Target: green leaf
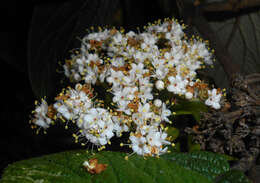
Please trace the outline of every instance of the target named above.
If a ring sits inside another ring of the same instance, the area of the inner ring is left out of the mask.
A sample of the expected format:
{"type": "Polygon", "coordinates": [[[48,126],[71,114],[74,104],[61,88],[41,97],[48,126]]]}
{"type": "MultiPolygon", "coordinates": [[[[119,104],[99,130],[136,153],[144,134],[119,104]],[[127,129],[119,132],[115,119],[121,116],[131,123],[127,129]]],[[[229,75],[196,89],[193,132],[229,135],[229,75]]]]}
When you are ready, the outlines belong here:
{"type": "Polygon", "coordinates": [[[189,152],[192,152],[202,150],[200,148],[200,144],[191,144],[189,147],[189,152]]]}
{"type": "Polygon", "coordinates": [[[216,178],[216,179],[215,183],[251,183],[251,181],[243,174],[244,173],[238,170],[231,170],[227,172],[226,172],[222,175],[216,178]]]}
{"type": "Polygon", "coordinates": [[[201,144],[194,143],[192,139],[192,137],[190,134],[188,137],[188,148],[189,152],[197,151],[201,150],[200,145],[201,144]]]}
{"type": "Polygon", "coordinates": [[[203,175],[209,179],[211,181],[213,181],[217,176],[226,172],[230,170],[229,165],[226,159],[222,156],[218,155],[219,154],[203,151],[193,151],[195,152],[185,153],[180,153],[174,152],[170,154],[166,154],[161,157],[173,161],[181,166],[182,166],[193,171],[195,171],[203,175]]]}
{"type": "Polygon", "coordinates": [[[177,144],[176,142],[174,146],[169,146],[168,149],[170,152],[181,152],[180,142],[177,142],[177,144]]]}
{"type": "Polygon", "coordinates": [[[176,114],[177,115],[193,115],[193,116],[198,123],[200,120],[200,113],[203,112],[207,112],[208,109],[206,105],[203,103],[199,101],[193,101],[181,100],[174,107],[173,105],[173,110],[176,114]]]}
{"type": "Polygon", "coordinates": [[[219,155],[224,157],[227,161],[235,161],[240,160],[238,158],[225,154],[218,153],[219,155]]]}
{"type": "Polygon", "coordinates": [[[90,182],[100,183],[98,182],[107,183],[115,183],[113,182],[122,183],[147,183],[145,182],[153,183],[157,182],[164,183],[211,183],[208,179],[196,171],[182,167],[180,163],[171,161],[161,158],[151,158],[151,157],[144,159],[143,157],[135,155],[131,156],[127,162],[124,158],[126,155],[125,153],[113,152],[100,152],[94,155],[81,150],[77,151],[64,152],[21,161],[15,163],[8,166],[5,171],[0,182],[1,183],[29,183],[33,182],[44,183],[73,183],[90,182]],[[92,158],[97,158],[100,164],[108,164],[107,169],[99,174],[92,175],[85,170],[82,165],[83,162],[92,158]]]}
{"type": "Polygon", "coordinates": [[[180,130],[174,127],[168,127],[167,131],[166,131],[169,137],[170,136],[173,138],[170,140],[174,141],[173,140],[177,139],[177,137],[178,137],[180,132],[178,131],[180,130]]]}

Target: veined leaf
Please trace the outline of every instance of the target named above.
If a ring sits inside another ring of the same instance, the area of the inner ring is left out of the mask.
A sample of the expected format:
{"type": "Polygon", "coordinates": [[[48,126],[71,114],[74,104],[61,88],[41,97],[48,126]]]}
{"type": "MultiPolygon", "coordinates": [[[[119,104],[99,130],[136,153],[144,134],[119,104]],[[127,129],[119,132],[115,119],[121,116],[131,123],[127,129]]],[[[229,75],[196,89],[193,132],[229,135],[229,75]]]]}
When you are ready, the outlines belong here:
{"type": "Polygon", "coordinates": [[[217,176],[226,172],[230,170],[229,165],[227,161],[224,157],[214,153],[203,151],[193,151],[195,152],[185,153],[180,153],[174,152],[170,154],[166,154],[161,157],[171,160],[180,165],[186,168],[197,172],[205,176],[210,180],[214,180],[217,176]]]}
{"type": "Polygon", "coordinates": [[[167,133],[169,137],[170,136],[173,138],[171,140],[173,141],[174,140],[178,137],[180,132],[178,131],[180,130],[174,127],[170,127],[167,129],[167,133]]]}
{"type": "Polygon", "coordinates": [[[227,172],[222,175],[218,178],[217,179],[215,182],[218,183],[250,183],[249,179],[240,171],[236,170],[231,170],[227,172]]]}
{"type": "Polygon", "coordinates": [[[143,157],[136,155],[131,156],[128,161],[123,158],[127,155],[125,153],[113,152],[100,152],[94,155],[93,155],[82,150],[76,151],[64,152],[32,159],[20,161],[8,166],[5,171],[2,179],[0,183],[27,183],[36,182],[47,183],[51,182],[60,183],[73,183],[90,182],[115,183],[113,182],[122,183],[147,183],[145,182],[154,183],[192,183],[196,182],[201,183],[208,183],[212,182],[205,177],[197,172],[185,168],[174,162],[161,158],[151,158],[151,157],[144,159],[143,157]],[[87,160],[93,158],[97,158],[100,163],[109,165],[102,173],[98,174],[92,175],[83,168],[82,163],[87,160]]]}
{"type": "Polygon", "coordinates": [[[192,140],[192,136],[189,135],[188,138],[188,148],[189,152],[197,151],[202,150],[200,148],[200,144],[194,143],[192,140]]]}
{"type": "Polygon", "coordinates": [[[105,183],[122,183],[120,182],[129,183],[159,183],[212,183],[213,181],[232,183],[237,181],[239,183],[242,181],[249,182],[242,172],[236,171],[230,171],[229,166],[225,158],[216,154],[208,152],[176,153],[171,153],[164,155],[159,158],[148,157],[144,159],[142,156],[134,155],[129,158],[129,160],[125,160],[126,153],[104,151],[94,154],[82,150],[71,151],[54,154],[17,162],[8,166],[5,171],[0,182],[1,183],[29,183],[33,182],[50,183],[76,183],[86,182],[105,183]],[[91,174],[82,166],[83,162],[93,158],[97,158],[99,163],[108,165],[106,169],[99,174],[91,174]]]}
{"type": "Polygon", "coordinates": [[[175,152],[168,154],[163,155],[162,158],[168,159],[173,161],[181,166],[191,170],[199,173],[203,175],[215,183],[250,183],[250,181],[241,171],[237,170],[230,170],[227,157],[221,154],[203,151],[193,151],[195,152],[185,153],[181,153],[175,152]]]}

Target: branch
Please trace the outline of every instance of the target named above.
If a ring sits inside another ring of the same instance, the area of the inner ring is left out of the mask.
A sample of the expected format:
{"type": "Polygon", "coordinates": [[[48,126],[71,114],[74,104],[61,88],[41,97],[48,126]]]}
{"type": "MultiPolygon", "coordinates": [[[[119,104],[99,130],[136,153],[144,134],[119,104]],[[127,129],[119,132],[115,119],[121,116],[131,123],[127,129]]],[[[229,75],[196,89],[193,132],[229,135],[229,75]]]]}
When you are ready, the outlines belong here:
{"type": "Polygon", "coordinates": [[[235,12],[241,9],[244,9],[252,7],[260,6],[260,0],[227,0],[228,1],[220,2],[211,3],[204,5],[203,10],[206,11],[210,12],[225,11],[233,11],[235,12]]]}

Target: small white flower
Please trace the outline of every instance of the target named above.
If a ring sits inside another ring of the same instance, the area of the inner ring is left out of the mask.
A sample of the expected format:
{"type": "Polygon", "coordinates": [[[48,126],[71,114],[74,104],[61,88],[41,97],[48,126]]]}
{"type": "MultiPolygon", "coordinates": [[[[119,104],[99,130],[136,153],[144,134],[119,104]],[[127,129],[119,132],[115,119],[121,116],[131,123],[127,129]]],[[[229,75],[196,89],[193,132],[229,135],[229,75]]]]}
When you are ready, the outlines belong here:
{"type": "Polygon", "coordinates": [[[138,110],[138,114],[139,113],[141,118],[145,120],[149,118],[151,118],[152,114],[153,114],[150,110],[150,104],[148,103],[143,104],[145,105],[139,104],[138,110]]]}
{"type": "Polygon", "coordinates": [[[114,96],[113,98],[113,102],[116,103],[117,103],[118,101],[119,105],[123,105],[122,101],[123,102],[126,101],[130,101],[134,99],[134,94],[137,90],[137,87],[126,87],[122,89],[122,87],[118,88],[115,88],[114,93],[113,91],[114,96]]]}
{"type": "Polygon", "coordinates": [[[220,109],[221,107],[219,103],[221,98],[221,94],[217,94],[217,90],[215,89],[211,90],[213,91],[208,90],[208,93],[209,97],[205,102],[205,104],[214,108],[215,109],[220,109]]]}
{"type": "Polygon", "coordinates": [[[168,91],[173,92],[175,94],[184,94],[186,91],[186,86],[188,82],[186,79],[184,81],[181,77],[181,76],[178,75],[175,77],[172,76],[168,77],[168,79],[170,82],[169,86],[167,87],[168,91]]]}
{"type": "Polygon", "coordinates": [[[150,151],[146,143],[147,143],[146,138],[142,136],[138,137],[140,136],[131,135],[129,138],[131,142],[131,144],[133,151],[139,155],[143,155],[151,153],[150,152],[150,151]]]}
{"type": "Polygon", "coordinates": [[[143,63],[133,64],[135,63],[131,64],[131,70],[129,72],[130,76],[134,77],[135,79],[136,77],[136,80],[143,77],[143,74],[147,72],[149,70],[145,69],[144,70],[144,65],[143,63]]]}
{"type": "Polygon", "coordinates": [[[115,124],[114,125],[114,129],[116,133],[117,136],[120,137],[122,132],[128,132],[129,130],[129,128],[124,122],[125,119],[121,116],[120,117],[118,116],[113,116],[112,119],[115,124]]]}
{"type": "Polygon", "coordinates": [[[119,32],[113,36],[113,40],[116,44],[120,44],[121,43],[123,38],[121,33],[119,32]]]}
{"type": "Polygon", "coordinates": [[[91,84],[95,84],[97,80],[97,76],[95,72],[94,73],[93,69],[89,68],[87,68],[87,73],[86,71],[87,75],[86,73],[84,80],[85,80],[85,83],[91,84]]]}
{"type": "Polygon", "coordinates": [[[113,84],[113,87],[115,87],[119,86],[121,81],[124,76],[124,75],[122,71],[114,71],[112,68],[111,70],[111,74],[108,78],[107,76],[107,82],[113,84]]]}
{"type": "Polygon", "coordinates": [[[48,110],[48,105],[46,101],[42,99],[41,103],[37,106],[36,107],[35,111],[34,112],[34,119],[31,121],[38,126],[39,126],[45,129],[49,127],[51,123],[52,120],[47,116],[48,110]]]}
{"type": "Polygon", "coordinates": [[[166,104],[164,103],[162,104],[161,115],[161,119],[167,122],[169,122],[168,116],[172,115],[171,114],[171,111],[170,110],[166,108],[166,104]]]}
{"type": "Polygon", "coordinates": [[[150,87],[142,86],[138,89],[140,90],[139,93],[138,97],[140,98],[143,103],[147,103],[146,102],[153,99],[152,88],[150,87]]]}
{"type": "Polygon", "coordinates": [[[114,124],[112,120],[112,117],[105,109],[101,108],[91,108],[86,114],[82,114],[77,123],[78,127],[82,129],[82,134],[91,142],[97,145],[103,145],[107,144],[110,139],[114,136],[114,124]]]}
{"type": "Polygon", "coordinates": [[[54,106],[54,107],[57,111],[59,113],[66,119],[69,120],[73,117],[73,113],[69,111],[68,107],[67,106],[62,104],[58,102],[59,103],[55,103],[54,106]]]}
{"type": "Polygon", "coordinates": [[[146,137],[148,144],[152,146],[156,146],[159,147],[163,145],[164,144],[169,144],[171,143],[165,140],[167,136],[167,133],[160,131],[160,132],[153,129],[152,130],[151,129],[146,137]]]}

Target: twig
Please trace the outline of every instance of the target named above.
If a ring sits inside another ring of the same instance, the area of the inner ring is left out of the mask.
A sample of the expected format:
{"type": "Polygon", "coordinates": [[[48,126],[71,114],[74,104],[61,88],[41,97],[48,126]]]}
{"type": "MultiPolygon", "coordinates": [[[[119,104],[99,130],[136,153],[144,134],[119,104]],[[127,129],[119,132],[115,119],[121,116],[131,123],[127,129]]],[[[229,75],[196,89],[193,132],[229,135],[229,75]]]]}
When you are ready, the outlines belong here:
{"type": "Polygon", "coordinates": [[[241,9],[244,9],[252,7],[260,6],[260,0],[239,0],[241,1],[235,0],[227,0],[227,1],[211,3],[205,5],[203,8],[204,11],[212,12],[225,11],[233,11],[235,12],[241,9]]]}

